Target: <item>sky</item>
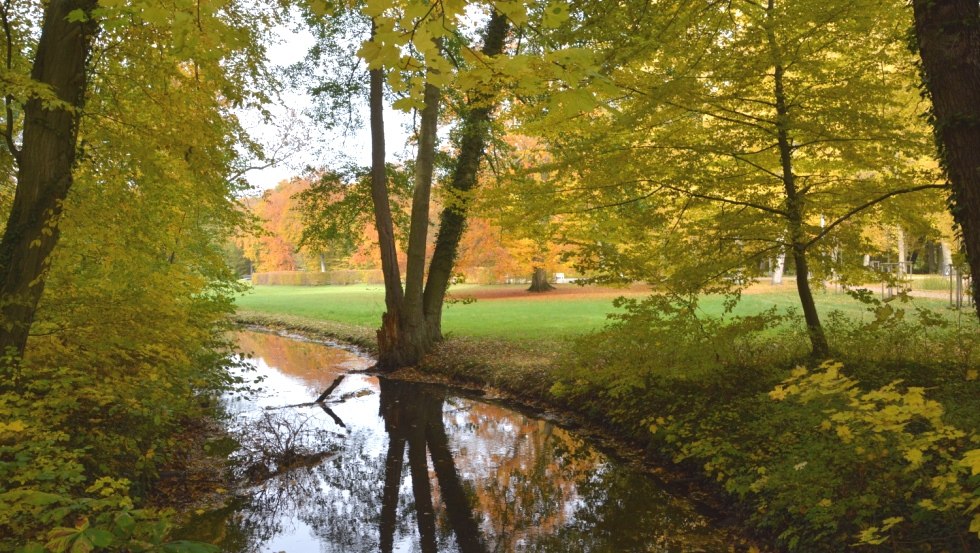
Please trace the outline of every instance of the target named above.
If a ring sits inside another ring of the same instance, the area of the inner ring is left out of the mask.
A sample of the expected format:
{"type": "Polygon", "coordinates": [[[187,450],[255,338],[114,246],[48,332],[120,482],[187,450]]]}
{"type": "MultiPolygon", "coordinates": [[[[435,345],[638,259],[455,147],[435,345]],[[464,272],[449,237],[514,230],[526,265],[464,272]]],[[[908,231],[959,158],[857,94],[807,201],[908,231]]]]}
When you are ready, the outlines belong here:
{"type": "MultiPolygon", "coordinates": [[[[283,143],[282,137],[285,128],[299,139],[299,145],[288,148],[290,156],[287,161],[266,169],[249,171],[246,175],[248,182],[257,190],[273,188],[280,182],[302,174],[305,166],[321,167],[347,160],[366,166],[370,164],[370,136],[365,127],[352,135],[345,136],[342,131],[325,131],[314,126],[308,117],[302,115],[311,105],[312,101],[309,95],[298,91],[288,91],[282,95],[281,103],[265,106],[274,115],[270,123],[262,122],[258,112],[247,112],[238,114],[252,137],[264,145],[267,152],[273,151],[283,143]],[[296,126],[306,127],[297,131],[296,126]]],[[[276,31],[278,42],[268,48],[268,58],[275,67],[286,67],[301,60],[314,42],[313,36],[305,30],[298,32],[284,26],[276,31]]],[[[387,160],[396,162],[414,154],[406,145],[408,134],[404,127],[412,121],[409,115],[388,109],[385,114],[387,160]]],[[[361,118],[366,124],[368,119],[366,112],[361,118]]]]}

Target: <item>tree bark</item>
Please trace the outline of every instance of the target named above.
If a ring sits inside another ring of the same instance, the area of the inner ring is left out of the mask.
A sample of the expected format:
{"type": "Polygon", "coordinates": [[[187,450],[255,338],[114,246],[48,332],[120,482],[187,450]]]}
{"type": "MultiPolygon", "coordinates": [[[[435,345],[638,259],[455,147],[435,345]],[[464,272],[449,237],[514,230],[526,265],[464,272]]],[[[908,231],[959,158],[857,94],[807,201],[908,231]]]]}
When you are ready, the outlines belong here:
{"type": "MultiPolygon", "coordinates": [[[[13,205],[0,245],[0,308],[3,314],[0,329],[0,356],[6,353],[18,358],[22,357],[39,300],[43,292],[50,254],[59,240],[58,220],[73,180],[72,173],[75,163],[79,120],[87,85],[87,66],[92,40],[99,27],[90,17],[96,0],[52,0],[46,7],[40,36],[31,75],[32,80],[50,86],[59,99],[69,106],[47,106],[38,98],[29,99],[24,106],[23,139],[21,149],[10,152],[18,162],[17,183],[13,205]],[[68,14],[81,9],[89,18],[83,22],[68,22],[68,14]]],[[[15,149],[12,140],[7,148],[15,149]]]]}
{"type": "Polygon", "coordinates": [[[905,234],[902,228],[899,226],[895,228],[895,233],[897,252],[897,263],[895,274],[900,278],[906,274],[906,269],[905,264],[908,257],[905,238],[905,234]]]}
{"type": "Polygon", "coordinates": [[[401,309],[403,302],[403,293],[395,245],[393,223],[387,187],[387,175],[385,163],[385,142],[383,116],[383,84],[384,78],[382,69],[371,69],[370,74],[369,107],[372,144],[371,189],[385,288],[385,299],[386,311],[382,316],[382,326],[377,332],[379,351],[379,365],[385,367],[403,366],[405,360],[398,357],[401,351],[401,309]]]}
{"type": "MultiPolygon", "coordinates": [[[[797,288],[811,343],[811,355],[817,359],[829,357],[830,349],[818,315],[809,281],[809,274],[807,256],[807,242],[803,227],[805,196],[798,191],[792,160],[793,147],[789,132],[790,115],[783,86],[785,70],[773,28],[768,25],[767,36],[773,61],[774,77],[774,95],[776,115],[777,142],[782,174],[783,186],[786,199],[786,209],[792,252],[795,264],[797,288]]],[[[773,0],[768,0],[767,17],[771,16],[774,7],[773,0]]]]}
{"type": "Polygon", "coordinates": [[[423,292],[426,258],[426,247],[429,224],[429,210],[435,158],[435,146],[439,109],[440,92],[438,88],[426,83],[424,93],[425,106],[421,113],[408,248],[404,305],[401,312],[401,333],[400,346],[403,351],[395,355],[403,365],[416,365],[431,345],[423,307],[423,292]]]}
{"type": "Polygon", "coordinates": [[[547,274],[543,268],[539,267],[535,267],[533,271],[531,286],[526,291],[537,293],[546,292],[556,289],[548,281],[547,274]]]}
{"type": "Polygon", "coordinates": [[[782,251],[777,255],[771,279],[771,285],[780,285],[782,284],[785,267],[785,263],[786,255],[784,251],[782,251]]]}
{"type": "MultiPolygon", "coordinates": [[[[465,207],[445,209],[442,215],[435,253],[431,262],[427,282],[425,278],[426,239],[429,223],[428,213],[435,153],[434,148],[438,122],[439,88],[426,84],[424,92],[425,107],[422,112],[409,241],[405,289],[402,290],[395,252],[393,229],[384,164],[383,107],[382,103],[383,77],[380,70],[371,70],[372,189],[386,291],[386,311],[382,317],[382,326],[377,332],[379,352],[378,367],[385,369],[416,365],[434,341],[441,339],[441,317],[442,305],[465,220],[465,207]]],[[[485,97],[477,105],[475,100],[462,122],[463,138],[450,186],[457,194],[469,191],[475,185],[480,159],[484,153],[492,107],[485,97]]],[[[487,55],[496,55],[502,51],[508,25],[504,17],[496,12],[489,21],[483,51],[487,55]]]]}
{"type": "Polygon", "coordinates": [[[924,82],[932,100],[935,132],[941,158],[951,185],[950,208],[955,221],[960,228],[972,277],[972,293],[978,317],[980,317],[980,154],[980,40],[980,4],[975,0],[913,0],[913,9],[918,49],[921,56],[924,82]]]}
{"type": "MultiPolygon", "coordinates": [[[[476,98],[471,101],[461,126],[461,139],[459,152],[448,188],[450,192],[456,195],[456,202],[442,211],[440,218],[440,225],[424,291],[423,303],[429,338],[434,341],[441,340],[441,316],[445,296],[452,274],[467,215],[466,194],[475,187],[480,163],[489,135],[490,115],[495,106],[486,98],[476,98]]],[[[494,11],[487,25],[482,53],[487,56],[499,55],[503,50],[510,23],[503,14],[494,11]]]]}

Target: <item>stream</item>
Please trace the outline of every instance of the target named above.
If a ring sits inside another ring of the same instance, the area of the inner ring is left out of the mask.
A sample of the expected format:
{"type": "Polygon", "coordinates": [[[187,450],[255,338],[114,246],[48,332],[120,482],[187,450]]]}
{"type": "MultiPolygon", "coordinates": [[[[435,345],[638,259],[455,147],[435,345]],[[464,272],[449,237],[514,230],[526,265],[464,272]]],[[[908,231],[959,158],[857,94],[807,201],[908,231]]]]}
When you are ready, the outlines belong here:
{"type": "Polygon", "coordinates": [[[712,526],[690,502],[667,493],[652,477],[604,454],[574,432],[496,403],[468,397],[449,388],[349,373],[372,365],[372,360],[343,349],[267,333],[241,331],[238,338],[241,351],[253,353],[241,363],[248,379],[260,378],[258,392],[229,394],[223,399],[230,416],[228,425],[242,446],[233,455],[242,484],[236,500],[222,509],[197,514],[182,531],[182,537],[215,543],[232,552],[524,552],[731,552],[728,534],[712,526]],[[346,375],[322,404],[313,403],[340,375],[346,375]]]}

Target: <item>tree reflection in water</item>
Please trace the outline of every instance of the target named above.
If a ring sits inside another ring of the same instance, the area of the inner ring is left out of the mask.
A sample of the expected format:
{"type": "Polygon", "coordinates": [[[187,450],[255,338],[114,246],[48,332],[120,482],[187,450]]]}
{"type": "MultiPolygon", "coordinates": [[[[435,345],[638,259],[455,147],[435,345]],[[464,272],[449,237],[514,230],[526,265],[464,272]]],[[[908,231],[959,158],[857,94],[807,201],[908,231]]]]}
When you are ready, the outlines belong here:
{"type": "Polygon", "coordinates": [[[468,496],[456,468],[443,419],[444,389],[404,382],[381,379],[380,409],[389,439],[386,463],[380,531],[381,535],[380,544],[382,553],[389,553],[393,550],[397,503],[402,477],[404,451],[407,444],[417,524],[423,553],[437,552],[435,517],[426,451],[431,457],[441,497],[445,504],[447,517],[459,549],[463,553],[478,553],[486,551],[468,496]]]}
{"type": "MultiPolygon", "coordinates": [[[[298,419],[277,426],[299,428],[308,419],[307,428],[317,428],[306,443],[311,453],[328,452],[317,464],[292,468],[243,491],[241,503],[198,517],[180,537],[218,543],[225,551],[304,551],[367,553],[403,551],[442,552],[620,552],[729,551],[730,536],[709,527],[688,502],[670,496],[651,478],[607,457],[569,431],[491,403],[461,398],[443,388],[350,374],[331,415],[314,406],[281,408],[316,396],[337,374],[328,370],[325,377],[308,367],[267,367],[257,349],[258,370],[269,374],[270,393],[263,401],[278,413],[298,419]],[[381,393],[363,394],[366,387],[381,393]]],[[[260,403],[250,411],[253,420],[264,412],[260,403]]]]}

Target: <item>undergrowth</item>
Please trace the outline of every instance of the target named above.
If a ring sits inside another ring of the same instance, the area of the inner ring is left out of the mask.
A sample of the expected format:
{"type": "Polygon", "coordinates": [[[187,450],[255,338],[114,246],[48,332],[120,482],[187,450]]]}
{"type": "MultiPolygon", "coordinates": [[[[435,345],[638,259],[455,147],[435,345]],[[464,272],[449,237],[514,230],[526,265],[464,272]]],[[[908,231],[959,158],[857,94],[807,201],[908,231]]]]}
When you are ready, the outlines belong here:
{"type": "Polygon", "coordinates": [[[622,301],[626,311],[602,331],[580,338],[560,364],[566,368],[551,389],[558,399],[649,443],[649,449],[702,475],[732,497],[750,527],[791,551],[840,551],[846,549],[921,551],[972,551],[980,548],[980,442],[977,409],[980,338],[977,325],[899,301],[887,303],[859,294],[871,314],[867,323],[834,314],[825,325],[837,360],[813,366],[807,358],[808,344],[804,325],[794,313],[782,314],[772,310],[750,317],[704,317],[699,314],[696,301],[662,297],[622,301]]]}

